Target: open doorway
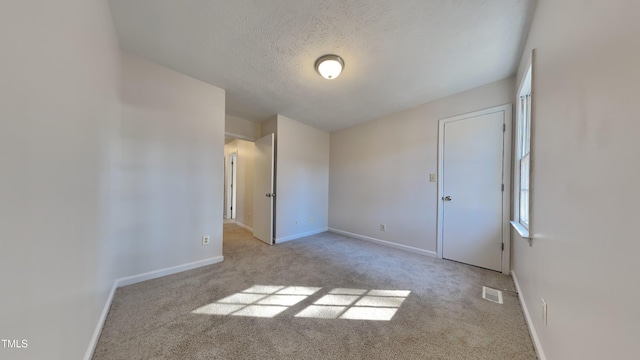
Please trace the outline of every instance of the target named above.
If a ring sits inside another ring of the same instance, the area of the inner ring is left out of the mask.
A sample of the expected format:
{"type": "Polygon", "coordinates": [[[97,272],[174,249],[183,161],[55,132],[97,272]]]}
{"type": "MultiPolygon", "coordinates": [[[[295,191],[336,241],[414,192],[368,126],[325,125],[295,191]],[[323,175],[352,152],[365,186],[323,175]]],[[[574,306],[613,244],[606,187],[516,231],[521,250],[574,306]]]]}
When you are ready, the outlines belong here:
{"type": "Polygon", "coordinates": [[[266,136],[255,141],[233,138],[227,139],[224,150],[225,157],[224,188],[224,222],[234,224],[250,232],[258,239],[268,244],[273,244],[275,195],[274,181],[275,169],[275,135],[271,133],[266,136]]]}
{"type": "Polygon", "coordinates": [[[227,154],[225,161],[225,205],[224,218],[227,220],[236,220],[237,202],[237,171],[238,155],[237,151],[227,154]]]}
{"type": "Polygon", "coordinates": [[[224,188],[224,219],[225,223],[233,222],[249,231],[253,231],[254,174],[254,153],[255,143],[252,141],[234,138],[227,138],[224,150],[225,157],[224,188]]]}

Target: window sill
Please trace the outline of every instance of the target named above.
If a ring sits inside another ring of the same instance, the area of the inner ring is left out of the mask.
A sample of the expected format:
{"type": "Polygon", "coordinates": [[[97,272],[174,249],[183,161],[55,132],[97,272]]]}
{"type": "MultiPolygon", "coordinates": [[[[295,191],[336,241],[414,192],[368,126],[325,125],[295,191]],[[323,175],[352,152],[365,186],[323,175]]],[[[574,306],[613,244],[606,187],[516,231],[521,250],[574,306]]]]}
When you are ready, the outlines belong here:
{"type": "Polygon", "coordinates": [[[530,231],[523,226],[517,221],[511,221],[510,223],[512,226],[518,233],[522,238],[527,239],[531,239],[529,232],[530,231]]]}

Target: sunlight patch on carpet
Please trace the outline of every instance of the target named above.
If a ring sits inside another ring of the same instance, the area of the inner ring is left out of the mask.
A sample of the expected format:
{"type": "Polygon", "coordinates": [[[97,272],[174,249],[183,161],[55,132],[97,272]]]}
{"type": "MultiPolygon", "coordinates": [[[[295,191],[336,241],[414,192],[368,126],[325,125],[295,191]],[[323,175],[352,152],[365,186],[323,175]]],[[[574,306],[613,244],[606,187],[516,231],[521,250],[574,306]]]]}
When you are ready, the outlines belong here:
{"type": "Polygon", "coordinates": [[[388,308],[366,307],[353,307],[349,309],[343,314],[339,317],[342,319],[365,320],[388,321],[392,319],[397,310],[396,308],[388,308]]]}
{"type": "Polygon", "coordinates": [[[306,308],[296,315],[296,317],[310,318],[331,319],[335,319],[339,317],[347,308],[342,306],[325,306],[311,305],[306,308]]]}
{"type": "Polygon", "coordinates": [[[255,285],[238,293],[226,297],[215,302],[196,309],[192,313],[196,314],[242,316],[254,317],[271,318],[283,312],[293,306],[306,299],[321,289],[320,287],[286,286],[277,286],[255,285]]]}
{"type": "Polygon", "coordinates": [[[261,317],[271,318],[275,316],[288,309],[288,307],[284,306],[271,306],[253,305],[249,305],[234,313],[231,315],[238,316],[261,317]]]}
{"type": "Polygon", "coordinates": [[[348,295],[333,295],[329,294],[324,296],[315,302],[315,304],[320,305],[332,305],[336,306],[343,305],[350,305],[356,301],[360,296],[348,295]]]}
{"type": "Polygon", "coordinates": [[[387,321],[391,320],[404,301],[409,295],[411,291],[401,290],[378,290],[348,289],[340,288],[331,290],[328,295],[323,296],[312,305],[299,312],[295,317],[327,319],[343,319],[356,320],[387,321]]]}
{"type": "MultiPolygon", "coordinates": [[[[296,318],[334,319],[381,321],[390,321],[411,292],[407,290],[397,290],[334,288],[315,300],[312,304],[297,312],[296,318]]],[[[194,314],[272,318],[309,299],[323,288],[318,287],[255,285],[249,288],[206,305],[192,311],[194,314]]]]}

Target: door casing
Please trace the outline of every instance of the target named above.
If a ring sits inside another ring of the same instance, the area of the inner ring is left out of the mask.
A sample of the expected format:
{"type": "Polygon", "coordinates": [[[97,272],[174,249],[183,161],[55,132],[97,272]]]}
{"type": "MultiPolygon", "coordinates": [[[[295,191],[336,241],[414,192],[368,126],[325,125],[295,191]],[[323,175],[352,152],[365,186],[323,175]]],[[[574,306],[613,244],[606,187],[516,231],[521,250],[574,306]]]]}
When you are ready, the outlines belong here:
{"type": "Polygon", "coordinates": [[[226,191],[226,207],[225,212],[226,214],[225,219],[236,219],[237,201],[237,173],[238,151],[233,152],[228,154],[226,164],[227,168],[226,191]]]}
{"type": "Polygon", "coordinates": [[[510,262],[511,232],[509,223],[511,212],[511,164],[512,142],[512,104],[507,104],[498,106],[439,120],[438,143],[438,170],[437,221],[437,254],[438,258],[443,258],[443,231],[444,211],[442,198],[444,195],[443,173],[444,167],[444,128],[446,123],[503,111],[505,128],[503,139],[503,168],[502,181],[505,187],[503,192],[502,203],[503,210],[502,225],[502,242],[504,245],[501,268],[503,274],[510,275],[510,262]]]}

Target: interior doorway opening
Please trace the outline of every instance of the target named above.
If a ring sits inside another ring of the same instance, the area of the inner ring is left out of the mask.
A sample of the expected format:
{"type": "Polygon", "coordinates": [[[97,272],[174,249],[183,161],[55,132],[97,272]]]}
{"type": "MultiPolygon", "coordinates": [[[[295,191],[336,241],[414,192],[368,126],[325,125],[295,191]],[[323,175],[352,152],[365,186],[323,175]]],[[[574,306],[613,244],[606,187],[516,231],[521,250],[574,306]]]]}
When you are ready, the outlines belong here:
{"type": "Polygon", "coordinates": [[[225,158],[224,183],[224,201],[223,222],[228,223],[233,223],[250,232],[258,239],[268,244],[273,244],[275,196],[274,178],[275,172],[275,136],[272,132],[264,137],[256,140],[226,137],[224,151],[225,158]]]}
{"type": "Polygon", "coordinates": [[[236,151],[228,154],[225,158],[225,204],[224,219],[229,220],[236,220],[237,202],[237,174],[238,152],[236,151]]]}

